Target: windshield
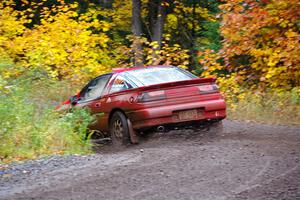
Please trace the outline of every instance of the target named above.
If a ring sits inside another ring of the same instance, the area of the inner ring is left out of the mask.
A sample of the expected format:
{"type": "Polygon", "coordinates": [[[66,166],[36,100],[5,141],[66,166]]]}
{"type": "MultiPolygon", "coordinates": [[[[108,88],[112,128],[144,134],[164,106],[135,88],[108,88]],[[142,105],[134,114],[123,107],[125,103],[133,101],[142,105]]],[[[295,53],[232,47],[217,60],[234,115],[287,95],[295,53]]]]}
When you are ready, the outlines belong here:
{"type": "Polygon", "coordinates": [[[143,68],[135,70],[123,72],[122,74],[124,75],[138,86],[138,87],[151,85],[164,83],[180,81],[193,79],[197,77],[189,72],[186,71],[182,69],[175,67],[152,67],[150,68],[143,68]]]}

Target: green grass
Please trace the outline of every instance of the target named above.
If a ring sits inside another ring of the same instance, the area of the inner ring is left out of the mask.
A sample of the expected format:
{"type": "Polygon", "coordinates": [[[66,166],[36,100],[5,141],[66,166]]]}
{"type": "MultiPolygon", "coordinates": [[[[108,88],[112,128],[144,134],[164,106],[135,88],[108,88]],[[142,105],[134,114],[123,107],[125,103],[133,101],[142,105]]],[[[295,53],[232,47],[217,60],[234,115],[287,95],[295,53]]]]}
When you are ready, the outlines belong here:
{"type": "Polygon", "coordinates": [[[85,139],[87,126],[93,119],[86,110],[80,109],[64,115],[58,113],[54,111],[54,105],[66,99],[69,94],[73,92],[71,88],[64,83],[56,81],[23,79],[6,82],[2,79],[0,83],[0,162],[9,162],[19,160],[34,159],[43,156],[53,154],[82,154],[91,152],[91,146],[90,141],[85,139]]]}

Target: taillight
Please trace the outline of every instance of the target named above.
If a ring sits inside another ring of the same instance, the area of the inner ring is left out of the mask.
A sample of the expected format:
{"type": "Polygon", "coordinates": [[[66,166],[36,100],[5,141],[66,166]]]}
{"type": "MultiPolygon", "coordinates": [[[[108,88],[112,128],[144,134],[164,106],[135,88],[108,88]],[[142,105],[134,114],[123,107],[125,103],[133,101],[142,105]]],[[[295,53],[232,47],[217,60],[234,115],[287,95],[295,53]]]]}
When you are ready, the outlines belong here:
{"type": "Polygon", "coordinates": [[[145,102],[154,101],[166,99],[165,91],[160,90],[160,91],[145,92],[140,94],[137,98],[137,101],[140,102],[145,102]]]}
{"type": "Polygon", "coordinates": [[[217,92],[218,90],[218,86],[215,84],[204,84],[206,85],[202,85],[198,86],[200,93],[210,93],[217,92]]]}

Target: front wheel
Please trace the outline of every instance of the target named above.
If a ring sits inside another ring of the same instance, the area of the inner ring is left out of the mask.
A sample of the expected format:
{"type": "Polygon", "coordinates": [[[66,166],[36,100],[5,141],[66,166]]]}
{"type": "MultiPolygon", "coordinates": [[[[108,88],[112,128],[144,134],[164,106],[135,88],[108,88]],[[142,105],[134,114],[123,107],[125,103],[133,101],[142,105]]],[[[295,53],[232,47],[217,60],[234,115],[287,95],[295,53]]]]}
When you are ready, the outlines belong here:
{"type": "Polygon", "coordinates": [[[112,116],[112,117],[110,121],[110,132],[111,138],[113,145],[126,145],[130,143],[129,130],[126,116],[121,112],[120,111],[116,111],[112,116]]]}

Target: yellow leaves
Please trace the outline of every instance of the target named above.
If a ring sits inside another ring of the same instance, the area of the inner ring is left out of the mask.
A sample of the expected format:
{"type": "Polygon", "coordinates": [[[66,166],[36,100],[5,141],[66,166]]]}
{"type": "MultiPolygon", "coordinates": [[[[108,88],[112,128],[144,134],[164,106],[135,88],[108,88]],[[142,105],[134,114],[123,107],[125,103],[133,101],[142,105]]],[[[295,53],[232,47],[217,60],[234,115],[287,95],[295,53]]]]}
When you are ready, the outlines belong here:
{"type": "Polygon", "coordinates": [[[20,0],[25,4],[29,4],[29,1],[25,0],[20,0]]]}
{"type": "Polygon", "coordinates": [[[266,55],[266,52],[264,50],[260,49],[258,49],[252,48],[250,51],[250,55],[257,57],[260,57],[266,55]]]}
{"type": "Polygon", "coordinates": [[[93,25],[95,26],[93,27],[97,27],[101,28],[103,32],[106,32],[110,30],[111,26],[110,24],[104,21],[103,20],[100,24],[97,20],[95,20],[93,25]]]}
{"type": "Polygon", "coordinates": [[[171,29],[175,29],[177,28],[178,20],[177,16],[174,14],[168,14],[166,20],[168,25],[171,29]]]}
{"type": "MultiPolygon", "coordinates": [[[[85,80],[110,70],[111,66],[115,65],[115,61],[108,56],[107,47],[107,43],[109,39],[105,33],[110,29],[110,24],[104,21],[99,21],[97,18],[93,19],[90,18],[91,14],[88,12],[79,16],[77,12],[73,11],[79,5],[75,4],[65,5],[60,7],[61,11],[55,14],[53,9],[43,9],[43,13],[41,16],[41,24],[30,29],[25,27],[26,20],[19,20],[14,14],[16,11],[9,7],[5,7],[1,12],[0,19],[0,45],[0,57],[4,57],[2,52],[7,52],[10,57],[18,61],[23,67],[34,68],[41,70],[46,71],[50,77],[57,78],[65,78],[78,81],[85,80]],[[103,61],[108,67],[101,64],[103,61]],[[2,46],[5,50],[1,51],[2,46]]],[[[6,73],[5,71],[0,71],[0,75],[6,73]]]]}
{"type": "Polygon", "coordinates": [[[297,37],[298,36],[299,38],[299,34],[298,33],[293,31],[292,29],[287,29],[289,30],[284,33],[286,37],[297,37]]]}
{"type": "Polygon", "coordinates": [[[287,67],[283,66],[278,66],[280,67],[273,68],[269,68],[266,75],[265,76],[266,79],[270,79],[271,77],[280,75],[284,76],[285,75],[281,73],[284,73],[287,69],[287,67]]]}
{"type": "Polygon", "coordinates": [[[170,5],[168,2],[164,1],[161,3],[162,6],[169,7],[170,5]]]}
{"type": "Polygon", "coordinates": [[[165,31],[166,32],[173,35],[174,31],[181,31],[179,30],[178,29],[178,24],[181,24],[181,26],[184,26],[188,29],[195,29],[195,31],[199,31],[201,28],[199,21],[196,19],[202,19],[206,21],[213,21],[216,19],[213,15],[209,13],[208,9],[201,7],[202,6],[197,6],[194,13],[192,6],[187,6],[182,2],[179,1],[174,4],[175,6],[173,10],[173,13],[168,14],[166,18],[165,31]],[[195,14],[195,17],[192,16],[195,14]]]}
{"type": "MultiPolygon", "coordinates": [[[[144,49],[145,53],[143,54],[147,55],[146,59],[147,63],[144,64],[147,65],[159,65],[157,64],[173,65],[178,66],[182,68],[187,68],[187,67],[189,63],[189,57],[188,50],[182,49],[180,45],[179,44],[175,44],[172,46],[165,42],[163,42],[161,50],[158,50],[159,46],[158,42],[156,41],[149,43],[146,42],[143,44],[147,45],[144,49]]],[[[165,36],[168,37],[168,35],[165,36]]]]}
{"type": "Polygon", "coordinates": [[[280,60],[280,54],[279,54],[275,52],[273,53],[268,57],[267,61],[267,65],[271,67],[277,66],[276,65],[280,60]]]}
{"type": "MultiPolygon", "coordinates": [[[[299,60],[299,45],[298,21],[299,5],[297,0],[289,0],[267,1],[263,4],[254,1],[249,8],[240,12],[241,0],[228,0],[220,7],[223,11],[222,15],[223,19],[221,28],[221,32],[224,38],[223,47],[221,55],[225,62],[223,69],[232,72],[236,71],[241,72],[241,70],[245,72],[242,76],[247,77],[247,84],[258,87],[289,88],[300,83],[300,74],[296,73],[300,70],[299,60]]],[[[213,62],[205,61],[204,65],[211,65],[215,69],[213,62]]]]}
{"type": "Polygon", "coordinates": [[[166,41],[170,41],[171,37],[171,35],[169,34],[164,34],[164,38],[166,41]]]}
{"type": "Polygon", "coordinates": [[[244,7],[240,5],[238,5],[234,7],[234,12],[239,13],[243,11],[244,9],[244,7]]]}
{"type": "Polygon", "coordinates": [[[283,20],[279,25],[283,28],[285,28],[290,24],[288,20],[283,20]]]}
{"type": "Polygon", "coordinates": [[[78,3],[74,3],[70,5],[71,10],[72,9],[76,9],[78,7],[78,3]]]}
{"type": "Polygon", "coordinates": [[[13,8],[9,7],[6,7],[1,10],[0,11],[0,34],[5,37],[11,38],[23,33],[23,32],[25,28],[24,23],[26,23],[26,20],[24,19],[18,19],[17,16],[18,14],[14,12],[13,8]]]}
{"type": "Polygon", "coordinates": [[[60,10],[64,12],[70,11],[69,10],[69,8],[68,7],[64,7],[60,10]]]}
{"type": "Polygon", "coordinates": [[[218,63],[217,61],[219,57],[219,55],[213,50],[206,49],[206,50],[202,52],[198,52],[199,59],[199,63],[201,64],[203,70],[204,70],[201,75],[201,76],[208,77],[217,75],[217,71],[220,70],[221,70],[225,67],[218,63]]]}
{"type": "Polygon", "coordinates": [[[276,66],[276,65],[278,62],[278,60],[276,60],[270,59],[267,64],[268,66],[272,67],[276,66]]]}

